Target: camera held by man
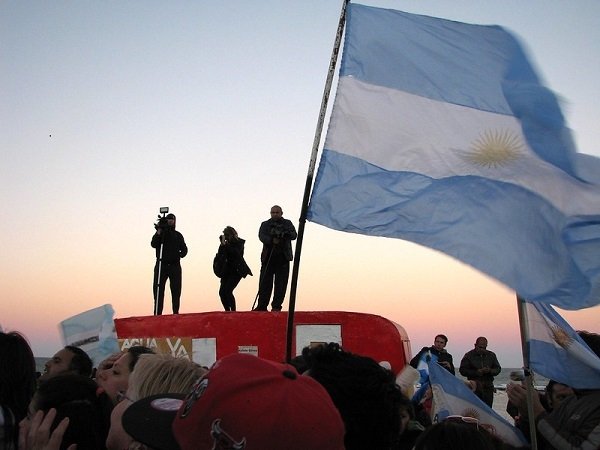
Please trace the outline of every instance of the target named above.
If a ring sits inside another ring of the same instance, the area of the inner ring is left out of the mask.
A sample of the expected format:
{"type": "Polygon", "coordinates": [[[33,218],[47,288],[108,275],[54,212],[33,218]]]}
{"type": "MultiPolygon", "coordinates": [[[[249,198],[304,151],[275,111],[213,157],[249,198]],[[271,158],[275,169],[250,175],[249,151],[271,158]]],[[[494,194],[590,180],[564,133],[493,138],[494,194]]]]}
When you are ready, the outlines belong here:
{"type": "Polygon", "coordinates": [[[175,224],[175,216],[172,214],[167,214],[170,208],[167,207],[160,207],[160,213],[158,216],[158,221],[154,225],[156,232],[160,235],[162,231],[168,231],[174,228],[175,224]]]}

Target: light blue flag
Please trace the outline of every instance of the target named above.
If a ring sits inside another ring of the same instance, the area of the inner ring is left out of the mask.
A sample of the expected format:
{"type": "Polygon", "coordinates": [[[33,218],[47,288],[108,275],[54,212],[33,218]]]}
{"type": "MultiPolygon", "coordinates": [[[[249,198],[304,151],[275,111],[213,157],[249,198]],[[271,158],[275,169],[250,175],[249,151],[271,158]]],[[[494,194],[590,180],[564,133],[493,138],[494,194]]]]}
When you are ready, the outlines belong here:
{"type": "Polygon", "coordinates": [[[458,378],[436,363],[430,363],[430,382],[432,387],[433,401],[432,411],[434,422],[440,422],[452,415],[457,415],[471,417],[478,419],[479,425],[506,443],[518,447],[529,445],[520,431],[481,400],[458,378]]]}
{"type": "Polygon", "coordinates": [[[110,304],[106,304],[84,312],[62,321],[59,326],[62,334],[64,345],[71,345],[79,347],[89,355],[93,362],[95,367],[107,357],[119,351],[118,342],[113,319],[114,315],[114,310],[110,304]]]}
{"type": "Polygon", "coordinates": [[[311,221],[342,231],[404,239],[440,250],[500,280],[526,298],[551,303],[569,310],[600,304],[600,180],[578,172],[577,154],[555,96],[540,83],[518,42],[502,27],[474,25],[353,4],[348,9],[344,49],[335,101],[307,215],[311,221]]]}
{"type": "Polygon", "coordinates": [[[526,311],[529,337],[527,342],[529,353],[529,366],[536,373],[548,378],[578,389],[600,389],[600,359],[588,346],[562,317],[549,305],[533,302],[526,302],[526,311]]]}

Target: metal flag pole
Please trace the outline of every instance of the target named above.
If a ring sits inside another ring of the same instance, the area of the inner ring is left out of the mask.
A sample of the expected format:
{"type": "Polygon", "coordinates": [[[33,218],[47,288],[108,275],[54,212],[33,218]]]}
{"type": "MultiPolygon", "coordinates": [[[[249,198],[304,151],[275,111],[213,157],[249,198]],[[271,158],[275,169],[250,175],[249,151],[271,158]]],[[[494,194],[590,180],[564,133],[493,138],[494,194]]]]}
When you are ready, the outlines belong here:
{"type": "Polygon", "coordinates": [[[293,265],[290,292],[286,342],[286,361],[290,361],[292,357],[292,342],[294,318],[295,305],[299,268],[303,238],[307,212],[313,180],[319,144],[320,144],[323,126],[336,65],[345,24],[346,10],[349,0],[343,0],[343,2],[333,49],[330,60],[329,69],[323,94],[312,149],[304,192],[303,199],[299,221],[297,241],[295,248],[295,257],[293,265]]]}
{"type": "Polygon", "coordinates": [[[523,367],[524,371],[527,396],[527,411],[529,426],[531,449],[533,450],[537,450],[537,438],[533,406],[533,394],[537,395],[534,389],[532,373],[529,366],[530,359],[529,350],[527,343],[529,340],[529,333],[527,317],[526,300],[521,297],[517,294],[517,301],[523,359],[523,367]]]}

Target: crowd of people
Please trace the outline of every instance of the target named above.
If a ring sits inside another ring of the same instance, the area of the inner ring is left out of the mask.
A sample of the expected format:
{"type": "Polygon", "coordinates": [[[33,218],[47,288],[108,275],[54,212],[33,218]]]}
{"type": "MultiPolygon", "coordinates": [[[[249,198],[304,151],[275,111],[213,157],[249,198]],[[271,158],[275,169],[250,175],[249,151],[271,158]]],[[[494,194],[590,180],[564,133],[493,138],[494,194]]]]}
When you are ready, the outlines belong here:
{"type": "MultiPolygon", "coordinates": [[[[263,246],[261,254],[261,267],[257,294],[252,311],[267,311],[270,303],[272,312],[281,311],[287,288],[290,268],[290,263],[293,259],[292,243],[297,237],[296,229],[290,220],[283,218],[283,209],[275,204],[270,211],[270,218],[260,224],[258,236],[263,246]]],[[[176,216],[171,213],[160,219],[155,226],[155,232],[150,242],[156,253],[153,283],[154,315],[162,315],[166,285],[168,279],[171,291],[173,315],[179,313],[182,284],[182,272],[180,260],[187,255],[188,249],[183,236],[176,228],[176,216]]],[[[220,279],[219,297],[225,311],[236,311],[236,300],[233,292],[243,277],[253,274],[244,257],[245,240],[239,237],[234,227],[226,226],[219,238],[219,246],[213,262],[213,270],[220,279]]]]}
{"type": "MultiPolygon", "coordinates": [[[[280,363],[245,354],[231,354],[216,361],[210,368],[202,367],[188,359],[154,353],[150,348],[135,346],[107,358],[94,368],[88,355],[77,347],[66,346],[47,361],[42,374],[37,374],[33,354],[26,338],[17,332],[0,332],[0,450],[109,450],[276,449],[419,450],[514,449],[474,416],[451,415],[441,420],[427,413],[422,403],[416,402],[390,367],[369,357],[352,353],[333,343],[307,347],[289,363],[280,363]]],[[[551,381],[546,394],[534,397],[533,407],[539,449],[600,448],[600,390],[578,390],[551,381]]],[[[479,337],[474,348],[462,358],[459,371],[471,379],[473,391],[485,401],[488,379],[496,373],[497,359],[487,353],[487,339],[479,337]]],[[[455,372],[452,357],[446,350],[447,336],[437,335],[432,347],[424,347],[407,366],[417,368],[424,359],[437,362],[449,372],[455,372]]],[[[508,390],[516,425],[528,434],[526,391],[521,384],[511,384],[508,390]]],[[[594,352],[600,356],[600,335],[582,332],[581,336],[594,352]]]]}

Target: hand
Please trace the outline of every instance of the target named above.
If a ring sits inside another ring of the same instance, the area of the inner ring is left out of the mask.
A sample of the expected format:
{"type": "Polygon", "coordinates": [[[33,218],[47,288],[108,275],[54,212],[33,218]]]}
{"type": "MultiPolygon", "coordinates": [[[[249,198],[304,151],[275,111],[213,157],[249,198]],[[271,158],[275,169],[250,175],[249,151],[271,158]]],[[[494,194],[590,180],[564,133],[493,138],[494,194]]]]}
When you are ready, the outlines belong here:
{"type": "Polygon", "coordinates": [[[449,362],[445,361],[441,362],[439,362],[440,365],[448,369],[450,369],[450,365],[449,362]]]}
{"type": "MultiPolygon", "coordinates": [[[[56,416],[56,409],[51,408],[45,416],[42,410],[37,411],[29,425],[25,427],[22,422],[19,433],[19,450],[59,450],[61,446],[63,436],[69,424],[69,418],[65,417],[50,435],[50,429],[56,416]]],[[[67,450],[76,450],[77,444],[71,444],[67,450]]]]}
{"type": "MultiPolygon", "coordinates": [[[[527,391],[526,387],[520,384],[512,383],[507,384],[507,395],[511,403],[512,403],[518,407],[521,417],[527,417],[527,391]]],[[[534,392],[532,396],[532,401],[534,416],[535,418],[545,410],[541,403],[540,398],[537,392],[534,392]]]]}

